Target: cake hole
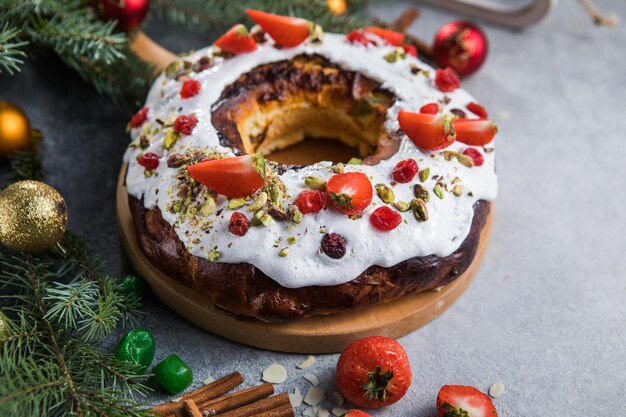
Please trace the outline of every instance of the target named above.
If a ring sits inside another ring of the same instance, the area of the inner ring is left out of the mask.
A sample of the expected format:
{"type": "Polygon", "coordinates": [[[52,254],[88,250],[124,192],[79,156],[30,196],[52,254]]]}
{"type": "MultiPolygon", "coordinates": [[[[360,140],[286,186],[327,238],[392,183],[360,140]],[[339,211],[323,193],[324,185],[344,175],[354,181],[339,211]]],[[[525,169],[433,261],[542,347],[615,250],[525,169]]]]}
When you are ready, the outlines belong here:
{"type": "Polygon", "coordinates": [[[281,150],[277,150],[266,155],[266,159],[285,164],[296,165],[309,165],[321,161],[330,161],[334,163],[346,163],[353,158],[360,158],[357,149],[347,145],[335,139],[327,138],[310,138],[310,137],[298,143],[281,150]]]}

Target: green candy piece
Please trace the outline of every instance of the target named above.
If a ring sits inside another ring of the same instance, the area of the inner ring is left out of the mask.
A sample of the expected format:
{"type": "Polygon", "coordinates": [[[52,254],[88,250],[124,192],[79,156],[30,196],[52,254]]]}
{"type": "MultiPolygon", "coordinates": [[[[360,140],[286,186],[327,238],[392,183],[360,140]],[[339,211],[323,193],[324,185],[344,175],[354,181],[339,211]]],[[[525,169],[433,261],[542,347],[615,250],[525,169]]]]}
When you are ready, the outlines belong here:
{"type": "Polygon", "coordinates": [[[118,281],[120,293],[126,296],[132,296],[138,298],[142,298],[148,288],[144,280],[134,275],[126,275],[118,281]]]}
{"type": "Polygon", "coordinates": [[[153,372],[155,381],[171,394],[175,395],[181,392],[191,385],[193,379],[193,375],[192,371],[183,360],[173,353],[155,366],[152,371],[153,372]]]}
{"type": "Polygon", "coordinates": [[[153,336],[147,329],[137,328],[126,333],[121,340],[114,354],[115,358],[138,365],[137,372],[143,374],[153,360],[155,352],[155,342],[153,336]]]}

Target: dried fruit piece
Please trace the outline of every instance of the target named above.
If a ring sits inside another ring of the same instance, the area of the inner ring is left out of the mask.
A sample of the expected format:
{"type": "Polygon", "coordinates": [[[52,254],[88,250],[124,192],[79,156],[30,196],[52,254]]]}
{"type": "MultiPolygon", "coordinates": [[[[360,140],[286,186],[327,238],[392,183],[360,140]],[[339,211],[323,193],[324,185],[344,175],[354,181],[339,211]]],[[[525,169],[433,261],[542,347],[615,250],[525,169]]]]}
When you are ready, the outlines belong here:
{"type": "Polygon", "coordinates": [[[451,67],[447,67],[444,69],[436,69],[435,83],[438,89],[443,92],[450,92],[460,87],[460,82],[456,72],[451,67]]]}
{"type": "Polygon", "coordinates": [[[151,152],[149,152],[142,155],[138,160],[138,164],[142,166],[149,171],[155,170],[159,165],[160,160],[160,156],[151,152]]]}
{"type": "Polygon", "coordinates": [[[392,172],[392,176],[395,181],[401,183],[407,183],[413,180],[413,179],[420,169],[414,159],[407,159],[398,162],[394,168],[392,172]]]}
{"type": "Polygon", "coordinates": [[[353,215],[361,213],[371,203],[373,195],[373,189],[369,179],[363,172],[349,172],[335,175],[329,179],[326,186],[327,190],[330,194],[330,201],[334,208],[340,212],[349,215],[353,215]]]}
{"type": "Polygon", "coordinates": [[[225,52],[236,54],[252,52],[257,49],[257,45],[254,39],[250,37],[247,28],[242,24],[236,24],[216,41],[215,40],[215,45],[225,52]]]}
{"type": "Polygon", "coordinates": [[[247,8],[246,12],[251,19],[256,23],[280,46],[288,48],[295,47],[301,44],[310,36],[313,26],[311,22],[307,20],[295,17],[277,15],[247,8]]]}
{"type": "Polygon", "coordinates": [[[442,115],[434,115],[409,112],[402,110],[398,116],[400,127],[416,146],[423,151],[441,150],[451,145],[454,141],[456,137],[455,131],[453,125],[448,116],[442,115]]]}
{"type": "Polygon", "coordinates": [[[371,33],[377,36],[383,40],[387,43],[393,46],[398,46],[398,47],[402,45],[406,36],[402,33],[394,31],[387,29],[376,27],[365,27],[364,30],[367,33],[371,33]]]}
{"type": "Polygon", "coordinates": [[[346,40],[351,43],[358,43],[362,45],[367,46],[371,43],[372,43],[365,35],[362,30],[354,30],[347,34],[346,35],[346,40]]]}
{"type": "Polygon", "coordinates": [[[240,236],[244,236],[247,232],[251,225],[251,224],[247,217],[243,214],[239,212],[234,212],[231,216],[229,223],[229,232],[235,235],[240,236]]]}
{"type": "Polygon", "coordinates": [[[174,122],[173,127],[174,131],[178,133],[187,135],[191,135],[198,122],[198,118],[193,114],[188,115],[181,115],[176,118],[174,122]]]}
{"type": "Polygon", "coordinates": [[[418,55],[416,47],[410,44],[404,44],[400,46],[405,52],[408,55],[415,57],[418,55]]]}
{"type": "Polygon", "coordinates": [[[373,226],[379,230],[384,231],[389,231],[394,229],[399,226],[402,221],[402,216],[387,206],[383,206],[378,208],[374,211],[370,217],[370,220],[373,226]]]}
{"type": "Polygon", "coordinates": [[[429,103],[424,105],[420,108],[419,112],[423,114],[437,114],[440,110],[440,105],[437,103],[429,103]]]}
{"type": "Polygon", "coordinates": [[[475,114],[480,118],[484,119],[488,118],[488,113],[484,107],[477,103],[473,102],[470,102],[466,107],[468,110],[475,114]]]}
{"type": "Polygon", "coordinates": [[[265,175],[265,164],[262,154],[255,154],[214,160],[206,160],[193,165],[188,166],[187,170],[193,179],[205,185],[217,193],[233,198],[244,197],[252,194],[264,185],[265,175]]]}
{"type": "Polygon", "coordinates": [[[484,163],[484,157],[480,151],[474,148],[468,148],[463,151],[463,155],[470,157],[473,161],[474,166],[482,166],[484,163]]]}
{"type": "Polygon", "coordinates": [[[136,128],[141,126],[147,119],[148,111],[149,111],[147,107],[143,107],[134,115],[132,117],[129,123],[131,128],[136,128]]]}
{"type": "Polygon", "coordinates": [[[194,79],[186,79],[183,83],[180,92],[180,97],[183,99],[187,99],[195,96],[201,91],[201,86],[200,82],[194,79]]]}
{"type": "Polygon", "coordinates": [[[321,247],[324,253],[331,258],[336,259],[340,259],[345,255],[346,251],[346,240],[340,235],[336,233],[326,233],[323,237],[321,243],[321,247]]]}
{"type": "Polygon", "coordinates": [[[296,200],[296,204],[301,213],[306,214],[311,213],[315,213],[320,211],[324,208],[326,201],[325,194],[318,190],[304,190],[300,192],[296,200]]]}

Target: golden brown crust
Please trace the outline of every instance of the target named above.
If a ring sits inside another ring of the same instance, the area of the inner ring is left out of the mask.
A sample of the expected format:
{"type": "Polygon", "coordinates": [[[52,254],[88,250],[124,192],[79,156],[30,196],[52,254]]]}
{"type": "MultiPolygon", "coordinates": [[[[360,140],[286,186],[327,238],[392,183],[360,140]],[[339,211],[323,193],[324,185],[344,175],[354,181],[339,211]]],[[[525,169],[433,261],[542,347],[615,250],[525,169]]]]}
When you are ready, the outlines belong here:
{"type": "Polygon", "coordinates": [[[318,314],[328,314],[387,302],[400,297],[448,284],[458,277],[469,267],[476,253],[481,233],[490,209],[490,203],[481,200],[475,204],[473,222],[468,236],[455,252],[445,257],[429,256],[412,258],[391,267],[372,266],[350,282],[334,286],[315,286],[291,289],[283,287],[252,265],[245,263],[236,264],[213,262],[191,255],[184,246],[169,223],[163,219],[158,208],[149,210],[145,208],[142,201],[130,196],[129,203],[137,239],[142,250],[152,264],[174,279],[211,299],[215,305],[237,315],[254,317],[267,321],[285,321],[305,318],[318,314]]]}

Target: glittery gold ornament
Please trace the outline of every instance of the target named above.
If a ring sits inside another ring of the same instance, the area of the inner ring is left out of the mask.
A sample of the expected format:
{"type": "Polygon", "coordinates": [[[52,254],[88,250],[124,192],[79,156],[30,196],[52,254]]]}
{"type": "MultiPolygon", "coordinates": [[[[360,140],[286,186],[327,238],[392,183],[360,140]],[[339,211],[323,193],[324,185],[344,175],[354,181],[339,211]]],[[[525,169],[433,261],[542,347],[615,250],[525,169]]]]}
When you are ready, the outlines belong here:
{"type": "Polygon", "coordinates": [[[27,252],[36,252],[48,249],[57,243],[64,235],[67,224],[67,208],[63,197],[53,188],[41,182],[28,180],[15,183],[9,186],[0,193],[0,243],[12,249],[27,252]]]}
{"type": "Polygon", "coordinates": [[[327,6],[333,14],[337,15],[341,15],[346,13],[348,10],[348,5],[346,0],[327,0],[327,6]]]}
{"type": "Polygon", "coordinates": [[[0,157],[5,156],[16,151],[26,149],[29,145],[31,141],[31,129],[29,120],[25,113],[17,106],[7,101],[0,100],[0,157]]]}

